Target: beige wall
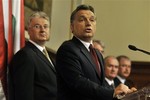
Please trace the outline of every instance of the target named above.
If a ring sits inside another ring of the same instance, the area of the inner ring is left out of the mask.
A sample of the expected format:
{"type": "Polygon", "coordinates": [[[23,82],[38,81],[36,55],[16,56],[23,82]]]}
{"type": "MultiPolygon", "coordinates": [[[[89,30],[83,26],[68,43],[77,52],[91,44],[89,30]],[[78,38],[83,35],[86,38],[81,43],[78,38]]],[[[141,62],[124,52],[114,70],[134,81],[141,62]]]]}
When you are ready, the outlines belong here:
{"type": "Polygon", "coordinates": [[[51,15],[52,13],[51,18],[51,38],[50,40],[46,45],[50,48],[56,51],[57,51],[57,50],[62,43],[66,40],[70,39],[72,36],[71,32],[70,31],[70,15],[73,9],[77,7],[75,6],[78,5],[84,2],[81,1],[83,0],[52,0],[52,10],[51,15]]]}
{"type": "Polygon", "coordinates": [[[53,0],[52,3],[51,21],[51,38],[50,40],[46,45],[50,48],[56,51],[62,42],[69,39],[70,35],[69,33],[70,33],[69,19],[71,11],[71,0],[53,0]]]}
{"type": "Polygon", "coordinates": [[[52,9],[51,16],[52,20],[51,33],[51,39],[47,44],[47,46],[56,51],[63,41],[70,39],[71,35],[70,34],[70,28],[69,24],[70,16],[72,9],[74,9],[77,4],[83,3],[91,5],[95,8],[97,19],[97,31],[94,38],[102,40],[105,43],[106,47],[105,51],[105,56],[109,55],[113,55],[117,56],[123,54],[127,55],[132,59],[130,60],[139,61],[150,61],[150,56],[140,52],[136,51],[132,51],[128,49],[128,44],[132,44],[140,48],[150,51],[150,0],[52,0],[52,9]]]}
{"type": "Polygon", "coordinates": [[[96,39],[100,39],[105,43],[106,47],[106,55],[113,55],[117,56],[121,54],[124,54],[128,56],[133,60],[138,61],[150,61],[150,56],[140,52],[136,51],[132,51],[128,49],[128,45],[131,44],[135,45],[136,47],[144,49],[148,51],[150,51],[150,0],[84,0],[85,3],[88,4],[92,5],[95,8],[97,17],[97,32],[95,36],[96,39]]]}

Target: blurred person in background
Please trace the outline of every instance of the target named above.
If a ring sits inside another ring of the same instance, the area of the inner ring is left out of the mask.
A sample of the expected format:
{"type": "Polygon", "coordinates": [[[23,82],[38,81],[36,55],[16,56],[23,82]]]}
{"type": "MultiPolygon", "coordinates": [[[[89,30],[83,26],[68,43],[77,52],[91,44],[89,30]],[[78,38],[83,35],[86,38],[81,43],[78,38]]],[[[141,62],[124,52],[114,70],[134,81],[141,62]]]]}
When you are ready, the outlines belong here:
{"type": "Polygon", "coordinates": [[[106,58],[105,56],[104,63],[105,69],[104,67],[105,73],[105,78],[104,85],[107,87],[111,88],[115,88],[116,86],[115,81],[114,83],[114,78],[117,76],[118,72],[119,63],[117,59],[115,58],[117,57],[111,56],[107,56],[106,58]]]}
{"type": "Polygon", "coordinates": [[[121,82],[122,83],[128,86],[129,88],[136,87],[134,83],[132,83],[134,82],[126,78],[130,77],[129,76],[131,72],[131,62],[130,58],[124,55],[121,55],[117,57],[117,59],[119,63],[119,68],[117,77],[113,80],[115,80],[115,84],[118,86],[121,82]]]}
{"type": "Polygon", "coordinates": [[[94,39],[93,41],[93,45],[95,49],[99,50],[100,52],[103,56],[104,58],[104,50],[105,46],[103,42],[100,40],[98,40],[94,39]]]}

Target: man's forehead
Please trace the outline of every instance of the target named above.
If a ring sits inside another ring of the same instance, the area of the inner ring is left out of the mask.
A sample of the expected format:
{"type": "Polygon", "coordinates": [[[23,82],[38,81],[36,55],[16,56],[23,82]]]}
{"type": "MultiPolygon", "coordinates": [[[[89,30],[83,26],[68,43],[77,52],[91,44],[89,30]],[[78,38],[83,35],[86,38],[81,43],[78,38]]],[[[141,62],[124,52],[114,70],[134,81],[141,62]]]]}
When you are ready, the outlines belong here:
{"type": "Polygon", "coordinates": [[[76,14],[76,16],[82,17],[87,16],[95,17],[95,15],[92,11],[88,10],[79,10],[76,14]]]}

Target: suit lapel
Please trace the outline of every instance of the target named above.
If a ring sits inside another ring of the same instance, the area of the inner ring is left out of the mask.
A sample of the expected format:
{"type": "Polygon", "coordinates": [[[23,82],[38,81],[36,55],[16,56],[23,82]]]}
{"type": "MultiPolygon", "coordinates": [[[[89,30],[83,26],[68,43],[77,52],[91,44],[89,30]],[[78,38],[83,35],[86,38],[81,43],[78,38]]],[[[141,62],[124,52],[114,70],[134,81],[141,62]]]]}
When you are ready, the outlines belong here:
{"type": "Polygon", "coordinates": [[[115,87],[116,86],[117,86],[122,82],[116,77],[114,80],[115,87]]]}
{"type": "MultiPolygon", "coordinates": [[[[83,54],[88,60],[91,64],[92,65],[92,69],[93,67],[95,71],[96,72],[98,77],[100,78],[96,69],[96,65],[93,61],[89,52],[85,46],[75,37],[74,36],[72,40],[77,44],[77,45],[80,49],[81,50],[81,54],[82,52],[83,54]]],[[[101,62],[100,61],[100,63],[101,63],[101,62]]]]}
{"type": "Polygon", "coordinates": [[[56,71],[54,67],[50,62],[45,56],[42,52],[37,52],[37,54],[49,67],[50,65],[50,68],[56,72],[56,71]]]}
{"type": "Polygon", "coordinates": [[[87,58],[94,68],[96,71],[96,66],[91,57],[89,52],[83,48],[81,48],[81,53],[83,53],[83,55],[87,58]]]}
{"type": "Polygon", "coordinates": [[[28,41],[26,45],[30,47],[37,55],[37,57],[38,55],[40,59],[41,58],[53,71],[56,72],[55,68],[53,67],[49,61],[41,51],[35,46],[31,43],[29,42],[28,41]]]}

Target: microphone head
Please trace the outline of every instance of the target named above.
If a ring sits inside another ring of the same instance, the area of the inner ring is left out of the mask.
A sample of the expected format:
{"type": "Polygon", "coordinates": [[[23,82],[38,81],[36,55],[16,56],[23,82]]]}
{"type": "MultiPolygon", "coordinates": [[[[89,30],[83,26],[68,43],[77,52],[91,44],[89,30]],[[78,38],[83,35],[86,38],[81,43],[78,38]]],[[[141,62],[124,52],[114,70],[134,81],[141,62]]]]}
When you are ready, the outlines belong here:
{"type": "Polygon", "coordinates": [[[132,45],[128,45],[128,48],[135,51],[138,50],[136,47],[132,45]]]}

